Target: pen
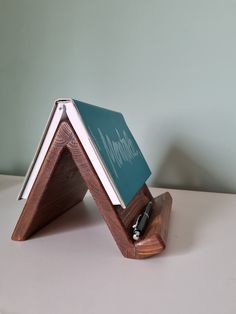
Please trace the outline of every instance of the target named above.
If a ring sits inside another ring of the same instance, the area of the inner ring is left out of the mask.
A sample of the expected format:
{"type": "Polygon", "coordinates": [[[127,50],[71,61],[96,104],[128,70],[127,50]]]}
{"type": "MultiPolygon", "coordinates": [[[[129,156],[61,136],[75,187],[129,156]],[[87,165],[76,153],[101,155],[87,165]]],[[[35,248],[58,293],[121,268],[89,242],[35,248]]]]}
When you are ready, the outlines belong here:
{"type": "Polygon", "coordinates": [[[152,202],[150,201],[146,206],[143,213],[139,215],[135,223],[132,227],[133,227],[133,238],[134,240],[138,240],[140,236],[144,231],[148,222],[148,221],[150,217],[152,206],[152,202]]]}

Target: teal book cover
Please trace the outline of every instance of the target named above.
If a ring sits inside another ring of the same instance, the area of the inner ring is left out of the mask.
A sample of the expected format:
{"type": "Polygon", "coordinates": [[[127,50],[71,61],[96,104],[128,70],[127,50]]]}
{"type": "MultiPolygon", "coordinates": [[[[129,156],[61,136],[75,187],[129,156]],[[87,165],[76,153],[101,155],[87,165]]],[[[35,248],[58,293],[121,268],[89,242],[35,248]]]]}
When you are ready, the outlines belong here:
{"type": "Polygon", "coordinates": [[[85,103],[77,100],[73,100],[83,120],[85,126],[99,153],[102,160],[110,174],[114,184],[126,206],[129,204],[151,174],[151,172],[143,155],[126,123],[122,114],[118,112],[85,103]]]}

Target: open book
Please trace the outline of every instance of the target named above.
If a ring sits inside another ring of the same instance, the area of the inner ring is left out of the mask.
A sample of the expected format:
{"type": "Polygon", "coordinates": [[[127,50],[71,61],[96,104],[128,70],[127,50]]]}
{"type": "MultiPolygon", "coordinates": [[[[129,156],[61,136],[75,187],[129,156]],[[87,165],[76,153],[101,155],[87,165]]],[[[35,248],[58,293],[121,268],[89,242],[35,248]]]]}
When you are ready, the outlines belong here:
{"type": "Polygon", "coordinates": [[[149,168],[140,150],[121,113],[85,103],[77,100],[69,99],[58,99],[55,103],[37,150],[32,162],[28,170],[21,190],[18,199],[27,199],[33,185],[36,179],[49,147],[60,121],[66,117],[68,118],[78,137],[83,146],[85,151],[108,195],[113,205],[120,205],[125,209],[141,188],[151,173],[149,168]]]}

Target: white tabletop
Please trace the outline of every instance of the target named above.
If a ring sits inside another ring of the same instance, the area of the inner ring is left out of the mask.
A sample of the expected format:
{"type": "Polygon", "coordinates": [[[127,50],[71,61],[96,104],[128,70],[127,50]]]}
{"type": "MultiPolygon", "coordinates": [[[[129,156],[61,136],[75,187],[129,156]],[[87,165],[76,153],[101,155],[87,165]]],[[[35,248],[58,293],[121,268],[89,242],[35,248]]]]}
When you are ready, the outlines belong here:
{"type": "MultiPolygon", "coordinates": [[[[167,249],[161,255],[143,260],[133,260],[124,258],[118,249],[108,229],[98,211],[90,195],[86,196],[84,203],[74,208],[43,229],[28,241],[22,242],[11,241],[10,237],[24,204],[23,201],[15,201],[22,182],[22,177],[0,176],[0,314],[76,314],[121,313],[150,314],[154,313],[169,314],[236,314],[236,195],[175,190],[169,190],[174,201],[170,225],[167,249]]],[[[156,196],[165,190],[156,188],[150,191],[156,196]]]]}

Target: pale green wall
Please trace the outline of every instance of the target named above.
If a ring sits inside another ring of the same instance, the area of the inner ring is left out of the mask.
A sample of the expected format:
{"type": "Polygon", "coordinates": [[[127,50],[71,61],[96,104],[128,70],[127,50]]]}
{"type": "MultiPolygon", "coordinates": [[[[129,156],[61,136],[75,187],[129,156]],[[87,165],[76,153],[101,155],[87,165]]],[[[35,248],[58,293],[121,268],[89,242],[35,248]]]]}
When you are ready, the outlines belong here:
{"type": "Polygon", "coordinates": [[[24,174],[30,162],[55,98],[69,96],[123,112],[153,172],[150,184],[219,191],[236,192],[236,36],[236,0],[178,0],[155,0],[138,1],[120,0],[114,1],[66,0],[0,0],[0,173],[24,174]]]}

